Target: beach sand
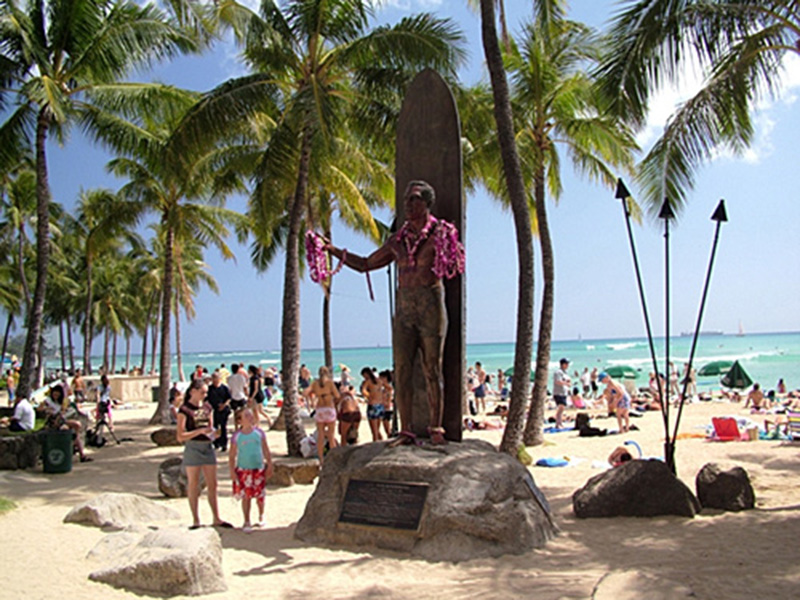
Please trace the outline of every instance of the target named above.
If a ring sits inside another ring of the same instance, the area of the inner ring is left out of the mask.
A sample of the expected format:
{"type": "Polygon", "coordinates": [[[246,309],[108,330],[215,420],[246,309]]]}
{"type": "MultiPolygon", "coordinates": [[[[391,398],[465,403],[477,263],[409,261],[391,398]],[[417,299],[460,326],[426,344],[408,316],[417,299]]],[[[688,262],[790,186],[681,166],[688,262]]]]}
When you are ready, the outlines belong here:
{"type": "MultiPolygon", "coordinates": [[[[595,597],[632,598],[677,597],[679,586],[689,587],[698,599],[800,598],[800,486],[800,444],[769,441],[712,443],[699,439],[680,440],[677,451],[678,474],[692,490],[697,472],[707,462],[742,466],[749,472],[757,497],[757,509],[740,513],[705,511],[695,519],[669,517],[576,520],[571,507],[571,494],[600,470],[591,466],[626,440],[636,440],[647,457],[662,455],[663,422],[658,412],[633,420],[641,431],[600,438],[579,438],[573,432],[546,435],[547,444],[529,450],[535,459],[547,456],[571,457],[575,466],[551,469],[532,467],[531,472],[551,504],[560,534],[543,549],[516,556],[451,563],[430,563],[387,552],[357,552],[307,546],[292,535],[314,486],[268,489],[266,529],[247,534],[238,529],[221,531],[228,592],[212,595],[217,598],[522,598],[553,599],[595,597]]],[[[3,567],[0,571],[0,598],[52,599],[138,598],[142,596],[89,581],[88,574],[97,567],[85,556],[106,533],[95,528],[61,523],[71,506],[105,492],[133,492],[164,503],[180,511],[184,527],[191,522],[186,499],[162,499],[155,478],[160,461],[180,454],[180,448],[155,448],[148,436],[154,428],[146,425],[153,406],[115,411],[117,435],[134,437],[136,441],[90,450],[95,462],[75,465],[71,473],[51,476],[37,471],[0,471],[0,495],[16,500],[18,508],[0,516],[3,567]]],[[[740,406],[718,403],[689,405],[684,412],[682,431],[697,434],[713,415],[747,414],[740,406]]],[[[225,460],[219,463],[221,515],[240,527],[241,508],[232,498],[225,460]]],[[[284,433],[269,433],[269,441],[275,457],[286,453],[284,433]]],[[[498,444],[501,431],[466,433],[498,444]]],[[[200,509],[204,522],[210,522],[210,512],[203,496],[200,509]]],[[[598,427],[616,427],[614,419],[593,422],[598,427]]],[[[362,421],[361,442],[369,437],[366,423],[362,421]]]]}

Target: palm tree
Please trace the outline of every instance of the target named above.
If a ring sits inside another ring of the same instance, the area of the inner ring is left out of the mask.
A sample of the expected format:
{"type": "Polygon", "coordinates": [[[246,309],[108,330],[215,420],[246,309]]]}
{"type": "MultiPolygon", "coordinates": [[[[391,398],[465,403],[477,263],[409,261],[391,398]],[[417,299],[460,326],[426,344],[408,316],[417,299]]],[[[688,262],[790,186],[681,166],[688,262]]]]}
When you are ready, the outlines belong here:
{"type": "Polygon", "coordinates": [[[585,70],[599,58],[602,47],[600,40],[591,28],[567,19],[565,0],[542,0],[535,4],[534,19],[525,29],[521,47],[507,56],[507,63],[513,83],[512,95],[521,165],[527,189],[531,192],[536,217],[535,222],[541,249],[543,272],[543,287],[533,395],[524,436],[526,446],[543,443],[542,432],[547,391],[554,309],[555,268],[553,247],[546,210],[547,193],[557,201],[562,193],[560,147],[571,160],[576,171],[611,187],[619,176],[613,169],[624,169],[631,173],[633,166],[633,152],[637,147],[632,134],[619,119],[604,113],[592,81],[585,70]]]}
{"type": "Polygon", "coordinates": [[[214,245],[226,259],[234,257],[225,240],[229,234],[228,224],[234,224],[242,236],[244,232],[242,216],[219,205],[225,197],[213,195],[217,165],[215,149],[203,155],[196,154],[191,162],[182,158],[178,161],[168,148],[171,134],[195,99],[195,95],[167,86],[151,87],[147,93],[134,98],[125,108],[127,119],[105,120],[106,127],[96,135],[106,144],[116,148],[123,156],[112,160],[108,167],[111,172],[129,180],[118,192],[121,198],[156,212],[160,219],[157,231],[160,246],[163,250],[161,272],[160,391],[159,404],[152,418],[151,423],[170,423],[168,395],[171,371],[170,328],[174,297],[175,257],[187,240],[194,240],[203,246],[214,245]]]}
{"type": "MultiPolygon", "coordinates": [[[[533,255],[533,244],[530,212],[515,140],[514,124],[509,89],[495,25],[494,0],[480,0],[482,32],[482,40],[490,76],[494,100],[494,113],[506,187],[512,209],[516,234],[519,271],[514,372],[518,374],[528,373],[530,367],[532,348],[534,298],[533,255]]],[[[512,387],[507,424],[500,446],[501,451],[515,454],[522,438],[527,397],[527,386],[518,383],[512,387]]]]}
{"type": "MultiPolygon", "coordinates": [[[[257,172],[250,213],[254,218],[257,246],[273,248],[275,231],[285,236],[285,265],[281,339],[285,421],[289,455],[299,455],[302,430],[296,402],[300,353],[299,238],[314,173],[331,156],[341,128],[358,103],[363,114],[386,115],[371,99],[392,90],[400,90],[410,80],[411,72],[427,66],[450,72],[461,58],[460,38],[449,23],[424,14],[407,18],[396,25],[367,30],[371,9],[363,0],[289,0],[281,10],[275,2],[267,0],[261,4],[261,18],[251,20],[244,55],[254,73],[228,82],[208,93],[189,116],[177,138],[176,153],[183,153],[189,148],[201,148],[242,129],[243,123],[260,113],[271,115],[275,124],[257,172]]],[[[383,126],[375,126],[374,135],[385,130],[383,126]]],[[[376,122],[362,122],[365,130],[376,122]]],[[[256,248],[254,255],[265,254],[256,248]]]]}
{"type": "Polygon", "coordinates": [[[800,4],[793,0],[714,0],[675,2],[646,0],[630,3],[619,12],[611,25],[608,55],[598,69],[603,92],[611,101],[610,109],[641,127],[645,122],[650,96],[665,83],[676,83],[697,64],[703,79],[702,89],[680,105],[667,122],[663,133],[642,162],[638,179],[645,200],[655,212],[667,198],[678,209],[685,201],[687,191],[693,187],[695,171],[722,145],[739,151],[748,146],[754,137],[751,111],[760,97],[778,92],[782,67],[790,54],[800,54],[800,4]]]}
{"type": "Polygon", "coordinates": [[[73,227],[73,235],[78,237],[85,269],[86,302],[84,308],[84,326],[83,368],[86,374],[91,374],[91,347],[94,336],[92,312],[94,284],[93,273],[95,261],[109,252],[120,247],[125,229],[136,224],[141,214],[141,207],[137,204],[119,197],[108,189],[94,189],[80,192],[73,227]]]}
{"type": "Polygon", "coordinates": [[[48,227],[50,192],[45,142],[52,131],[62,140],[70,125],[78,120],[89,129],[97,125],[89,110],[96,92],[105,89],[121,97],[125,92],[114,84],[133,69],[144,66],[153,60],[196,48],[192,38],[169,23],[164,13],[149,5],[141,7],[128,0],[114,3],[97,0],[78,0],[66,3],[29,0],[23,4],[9,0],[0,4],[0,32],[3,42],[0,46],[0,105],[14,97],[17,106],[0,127],[0,164],[7,164],[19,156],[18,148],[33,131],[35,153],[37,210],[36,281],[28,324],[22,371],[18,390],[21,395],[28,395],[35,366],[41,332],[50,246],[48,227]]]}

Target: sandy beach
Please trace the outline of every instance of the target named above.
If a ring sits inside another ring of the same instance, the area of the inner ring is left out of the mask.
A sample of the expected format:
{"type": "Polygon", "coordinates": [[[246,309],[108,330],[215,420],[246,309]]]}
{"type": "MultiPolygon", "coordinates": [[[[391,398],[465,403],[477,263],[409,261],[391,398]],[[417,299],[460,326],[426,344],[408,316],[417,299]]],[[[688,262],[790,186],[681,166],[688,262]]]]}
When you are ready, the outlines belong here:
{"type": "MultiPolygon", "coordinates": [[[[697,472],[707,462],[742,466],[749,472],[756,494],[757,509],[739,514],[706,510],[694,520],[670,517],[647,519],[626,518],[579,520],[572,513],[571,494],[599,471],[592,462],[605,459],[613,449],[627,439],[637,441],[646,457],[662,455],[663,426],[660,413],[650,413],[633,421],[641,430],[609,437],[579,438],[575,432],[546,435],[546,445],[530,449],[532,457],[569,457],[573,465],[563,468],[530,467],[532,474],[550,502],[561,534],[543,549],[522,555],[457,563],[429,563],[386,552],[361,552],[311,547],[295,539],[292,532],[315,486],[268,489],[266,529],[247,534],[238,529],[221,531],[228,592],[212,595],[218,598],[498,598],[591,598],[604,577],[603,593],[613,592],[615,599],[653,597],[653,589],[666,590],[664,597],[674,597],[681,585],[690,588],[697,598],[797,598],[800,594],[800,565],[797,541],[800,536],[800,489],[795,482],[800,471],[800,443],[773,441],[714,443],[698,439],[681,439],[677,452],[678,474],[692,490],[697,472]]],[[[186,499],[164,499],[157,490],[156,472],[160,461],[180,454],[181,448],[158,448],[148,439],[153,427],[145,425],[153,408],[150,404],[114,413],[118,436],[131,436],[136,441],[90,450],[95,462],[75,465],[70,474],[46,475],[40,471],[0,471],[0,494],[17,502],[18,508],[0,516],[3,564],[0,574],[0,598],[138,598],[142,596],[89,581],[88,574],[96,567],[86,555],[106,533],[94,528],[61,523],[71,506],[105,492],[133,492],[167,504],[181,513],[184,526],[191,521],[186,499]]],[[[682,432],[698,434],[714,415],[747,415],[741,406],[714,402],[690,405],[684,413],[682,432]]],[[[220,461],[220,508],[223,518],[241,526],[241,508],[232,498],[226,462],[220,461]]],[[[275,457],[285,454],[284,433],[275,431],[268,436],[275,457]]],[[[466,433],[498,444],[500,431],[466,433]]],[[[207,523],[211,514],[203,497],[200,514],[207,523]]],[[[598,427],[616,427],[616,420],[596,420],[598,427]]],[[[362,421],[361,442],[369,437],[366,423],[362,421]]]]}

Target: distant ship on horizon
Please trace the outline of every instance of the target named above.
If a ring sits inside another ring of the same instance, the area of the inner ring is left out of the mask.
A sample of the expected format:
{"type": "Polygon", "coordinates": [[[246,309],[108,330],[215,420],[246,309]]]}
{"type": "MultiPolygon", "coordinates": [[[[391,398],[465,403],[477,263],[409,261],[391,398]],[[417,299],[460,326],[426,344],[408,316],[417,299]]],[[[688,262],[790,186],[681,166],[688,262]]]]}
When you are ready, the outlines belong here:
{"type": "MultiPolygon", "coordinates": [[[[720,336],[724,335],[724,332],[720,330],[707,330],[705,331],[700,331],[698,336],[720,336]]],[[[684,331],[680,333],[680,337],[693,337],[695,332],[691,331],[684,331]]]]}

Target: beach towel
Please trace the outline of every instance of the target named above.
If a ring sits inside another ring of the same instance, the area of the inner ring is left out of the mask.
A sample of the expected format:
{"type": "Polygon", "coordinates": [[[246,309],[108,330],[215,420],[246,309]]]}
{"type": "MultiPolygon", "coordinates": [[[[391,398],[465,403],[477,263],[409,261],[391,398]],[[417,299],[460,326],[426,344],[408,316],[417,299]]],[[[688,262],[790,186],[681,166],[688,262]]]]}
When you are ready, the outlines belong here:
{"type": "Polygon", "coordinates": [[[545,467],[564,467],[569,465],[569,461],[562,458],[552,457],[545,457],[547,458],[542,458],[536,461],[536,466],[545,467]]]}
{"type": "Polygon", "coordinates": [[[560,433],[565,432],[574,431],[574,428],[570,427],[566,427],[558,428],[554,426],[544,428],[544,433],[560,433]]]}
{"type": "Polygon", "coordinates": [[[793,440],[800,440],[800,412],[787,411],[786,415],[788,420],[788,433],[789,437],[793,440]]]}

